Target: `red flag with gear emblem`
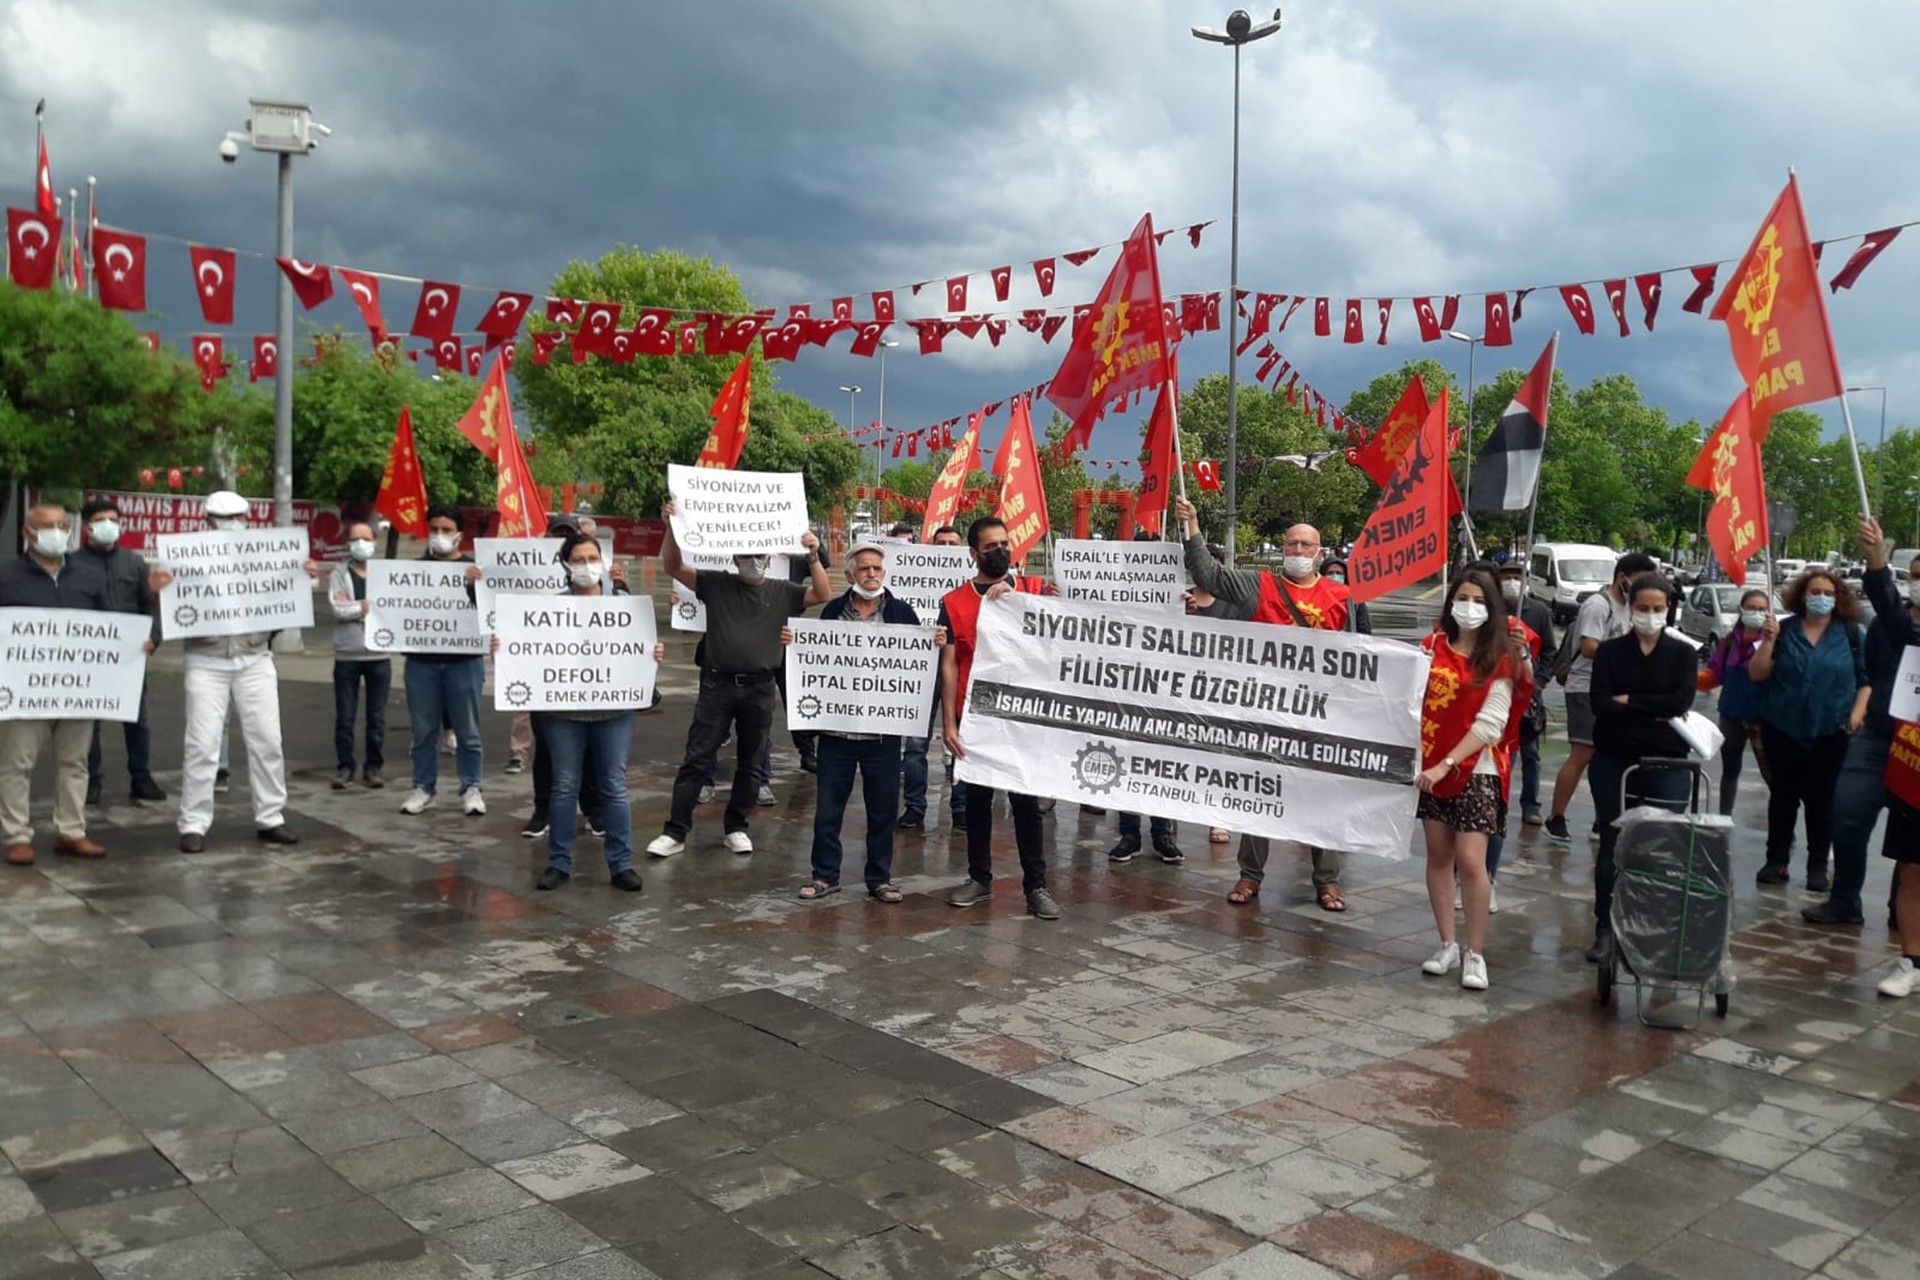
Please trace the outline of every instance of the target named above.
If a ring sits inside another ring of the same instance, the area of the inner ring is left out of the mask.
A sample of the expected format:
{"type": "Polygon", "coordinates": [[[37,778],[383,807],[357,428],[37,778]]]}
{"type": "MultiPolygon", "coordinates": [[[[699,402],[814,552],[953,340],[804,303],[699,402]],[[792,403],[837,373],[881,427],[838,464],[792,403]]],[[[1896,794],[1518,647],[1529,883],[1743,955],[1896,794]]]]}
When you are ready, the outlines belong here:
{"type": "Polygon", "coordinates": [[[750,427],[751,379],[751,356],[740,361],[721,389],[710,409],[714,424],[695,464],[699,467],[730,469],[735,466],[744,447],[750,427]]]}
{"type": "Polygon", "coordinates": [[[496,460],[500,452],[500,441],[512,431],[510,397],[505,378],[504,362],[496,357],[486,374],[475,400],[456,425],[461,432],[488,460],[496,460]]]}
{"type": "Polygon", "coordinates": [[[1840,396],[1843,384],[1796,179],[1792,176],[1768,213],[1749,250],[1735,266],[1732,277],[1710,312],[1710,318],[1726,322],[1734,361],[1751,390],[1752,416],[1763,440],[1773,415],[1788,408],[1840,396]]]}
{"type": "Polygon", "coordinates": [[[1353,602],[1366,602],[1445,569],[1450,479],[1447,446],[1449,398],[1444,387],[1383,489],[1381,498],[1349,554],[1349,581],[1353,602]]]}
{"type": "Polygon", "coordinates": [[[1089,323],[1075,335],[1045,394],[1073,423],[1066,440],[1070,452],[1084,448],[1102,411],[1121,397],[1165,382],[1169,374],[1169,346],[1151,214],[1144,216],[1122,247],[1116,262],[1093,305],[1089,323]]]}
{"type": "Polygon", "coordinates": [[[1014,399],[1009,425],[996,452],[992,473],[1001,480],[996,515],[1006,523],[1014,564],[1019,564],[1030,550],[1045,538],[1050,528],[1045,491],[1033,435],[1028,396],[1022,395],[1014,399]]]}
{"type": "MultiPolygon", "coordinates": [[[[497,537],[539,537],[546,532],[547,516],[520,441],[512,423],[510,409],[505,407],[503,396],[497,461],[496,504],[498,514],[497,537]]],[[[500,361],[496,358],[493,369],[499,371],[500,361]]]]}
{"type": "Polygon", "coordinates": [[[936,530],[952,521],[960,508],[968,478],[979,462],[979,439],[981,424],[986,416],[983,409],[969,415],[966,431],[953,448],[932,486],[924,509],[921,541],[930,543],[936,530]]]}
{"type": "Polygon", "coordinates": [[[1761,448],[1764,431],[1755,434],[1752,397],[1745,392],[1738,397],[1709,436],[1686,478],[1687,485],[1711,492],[1715,500],[1706,519],[1708,541],[1732,584],[1743,585],[1747,563],[1767,546],[1770,537],[1761,448]]]}
{"type": "Polygon", "coordinates": [[[426,515],[427,499],[423,474],[415,445],[409,407],[402,405],[394,439],[373,506],[375,510],[386,517],[398,531],[415,537],[425,537],[427,533],[426,515]]]}

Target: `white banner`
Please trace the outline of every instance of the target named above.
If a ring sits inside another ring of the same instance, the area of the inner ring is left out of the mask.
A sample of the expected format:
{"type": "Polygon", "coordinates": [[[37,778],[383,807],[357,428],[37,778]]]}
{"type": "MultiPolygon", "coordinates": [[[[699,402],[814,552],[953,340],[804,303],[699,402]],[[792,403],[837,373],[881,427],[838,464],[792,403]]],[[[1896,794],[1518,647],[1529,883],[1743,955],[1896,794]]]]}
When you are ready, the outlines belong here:
{"type": "Polygon", "coordinates": [[[643,596],[543,596],[501,595],[495,602],[495,621],[499,647],[495,656],[494,707],[503,711],[607,710],[643,710],[651,705],[657,668],[653,655],[656,633],[652,602],[643,596]]]}
{"type": "Polygon", "coordinates": [[[1198,618],[1142,618],[1137,610],[1014,593],[983,604],[961,736],[967,753],[955,773],[966,782],[1396,859],[1407,857],[1415,823],[1421,716],[1429,659],[1409,645],[1352,634],[1198,618]]]}
{"type": "Polygon", "coordinates": [[[944,546],[911,543],[903,540],[878,539],[886,549],[885,586],[896,596],[909,604],[923,623],[932,624],[937,619],[942,598],[950,591],[972,580],[977,572],[967,546],[944,546]]]}
{"type": "MultiPolygon", "coordinates": [[[[707,628],[707,613],[705,604],[698,599],[692,589],[672,578],[672,604],[670,615],[670,629],[703,634],[707,628]]],[[[697,570],[737,572],[732,555],[682,552],[683,561],[697,570]]],[[[789,557],[782,555],[772,555],[766,571],[770,581],[787,581],[791,571],[789,557]]]]}
{"type": "Polygon", "coordinates": [[[830,621],[794,618],[789,621],[794,639],[787,651],[787,723],[791,730],[813,730],[925,737],[930,731],[932,706],[938,677],[939,651],[934,644],[934,627],[839,619],[830,621]]]}
{"type": "MultiPolygon", "coordinates": [[[[474,538],[474,561],[483,571],[474,589],[481,632],[493,633],[497,596],[510,594],[557,595],[568,589],[568,572],[556,559],[564,539],[557,537],[533,538],[474,538]]],[[[610,537],[598,539],[603,557],[611,574],[612,544],[610,537]]]]}
{"type": "Polygon", "coordinates": [[[801,535],[809,528],[804,478],[800,473],[743,472],[669,464],[668,469],[669,494],[676,506],[671,527],[680,551],[727,555],[799,552],[801,535]]]}
{"type": "Polygon", "coordinates": [[[1107,604],[1140,606],[1153,611],[1184,613],[1183,591],[1185,587],[1184,548],[1179,544],[1161,541],[1116,541],[1061,539],[1054,544],[1053,579],[1062,597],[1107,604]]]}
{"type": "Polygon", "coordinates": [[[0,720],[67,719],[137,721],[146,664],[145,643],[151,636],[152,619],[145,615],[70,609],[10,607],[0,609],[0,720]]]}
{"type": "Polygon", "coordinates": [[[485,655],[489,648],[488,637],[479,629],[477,608],[468,595],[466,572],[472,566],[458,561],[377,559],[367,562],[365,638],[370,651],[386,653],[427,653],[485,655]]]}
{"type": "Polygon", "coordinates": [[[308,556],[308,531],[299,527],[156,535],[151,560],[173,573],[173,581],[158,594],[164,639],[231,635],[309,627],[313,624],[313,586],[305,567],[308,556]]]}
{"type": "Polygon", "coordinates": [[[1896,673],[1889,714],[1895,720],[1920,721],[1920,647],[1908,646],[1903,649],[1901,660],[1896,673]]]}

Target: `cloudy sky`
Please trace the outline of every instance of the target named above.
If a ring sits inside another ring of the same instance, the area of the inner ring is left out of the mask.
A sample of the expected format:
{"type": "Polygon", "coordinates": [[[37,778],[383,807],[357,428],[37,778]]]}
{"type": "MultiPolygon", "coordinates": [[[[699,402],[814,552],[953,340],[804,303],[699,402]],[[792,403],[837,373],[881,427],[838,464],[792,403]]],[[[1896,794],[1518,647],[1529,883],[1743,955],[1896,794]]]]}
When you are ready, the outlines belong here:
{"type": "MultiPolygon", "coordinates": [[[[0,0],[0,183],[12,205],[31,200],[32,104],[44,95],[55,184],[62,192],[96,175],[105,223],[251,251],[272,248],[274,179],[266,156],[222,166],[215,147],[254,96],[306,99],[334,132],[316,155],[297,161],[299,257],[366,269],[542,293],[557,268],[621,242],[708,254],[739,272],[757,306],[812,302],[974,270],[974,309],[992,305],[985,271],[1014,263],[1013,307],[1036,304],[1028,261],[1121,238],[1145,210],[1165,227],[1216,218],[1198,252],[1170,238],[1162,262],[1169,292],[1224,289],[1228,275],[1230,52],[1189,37],[1189,24],[1224,25],[1225,8],[1141,0],[970,0],[965,5],[836,0],[575,1],[567,4],[248,0],[0,0]]],[[[1310,0],[1287,7],[1284,30],[1245,53],[1242,287],[1341,298],[1478,292],[1626,275],[1738,255],[1793,165],[1818,239],[1920,219],[1909,151],[1920,117],[1912,60],[1920,19],[1912,0],[1865,0],[1815,7],[1783,0],[1618,0],[1598,5],[1516,0],[1310,0]]],[[[1530,298],[1511,351],[1483,353],[1478,374],[1527,361],[1556,326],[1574,379],[1623,370],[1677,416],[1712,417],[1737,390],[1723,334],[1681,310],[1686,276],[1670,277],[1656,333],[1620,339],[1596,287],[1599,335],[1578,337],[1550,288],[1530,298]]],[[[1920,423],[1920,228],[1891,248],[1832,311],[1848,382],[1887,385],[1892,423],[1920,423]]],[[[947,355],[918,357],[909,330],[888,365],[886,419],[904,429],[936,421],[1049,377],[1062,351],[1016,329],[1000,347],[950,338],[947,355]]],[[[1425,353],[1464,365],[1462,343],[1423,347],[1403,301],[1387,349],[1318,337],[1297,317],[1280,347],[1332,399],[1425,353]]],[[[844,382],[863,385],[858,422],[874,418],[878,370],[837,342],[782,370],[782,384],[845,416],[844,382]]],[[[171,339],[198,327],[183,248],[154,244],[150,296],[171,339]]],[[[242,260],[238,334],[271,329],[271,267],[242,260]]],[[[1186,378],[1225,367],[1225,331],[1193,340],[1182,358],[1186,378]]],[[[1091,298],[1112,259],[1062,273],[1055,303],[1091,298]]],[[[1132,455],[1131,432],[1117,425],[1096,435],[1094,456],[1132,455]]],[[[901,292],[902,315],[937,313],[939,292],[901,292]]],[[[411,317],[412,289],[388,285],[389,323],[411,317]]],[[[1878,431],[1879,397],[1855,400],[1863,433],[1878,431]]],[[[339,298],[315,318],[358,327],[339,298]]]]}

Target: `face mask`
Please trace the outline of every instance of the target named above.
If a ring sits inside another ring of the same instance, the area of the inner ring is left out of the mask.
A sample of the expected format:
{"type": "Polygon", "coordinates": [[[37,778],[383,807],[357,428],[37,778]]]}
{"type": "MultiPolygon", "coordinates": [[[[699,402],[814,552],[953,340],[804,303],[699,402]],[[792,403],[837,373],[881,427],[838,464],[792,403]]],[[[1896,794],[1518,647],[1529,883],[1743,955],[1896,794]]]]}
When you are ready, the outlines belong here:
{"type": "Polygon", "coordinates": [[[584,589],[599,585],[604,578],[605,566],[600,560],[572,565],[569,570],[570,583],[575,587],[584,589]]]}
{"type": "Polygon", "coordinates": [[[1344,585],[1346,582],[1345,574],[1338,571],[1324,575],[1334,582],[1344,585]]]}
{"type": "Polygon", "coordinates": [[[1304,580],[1315,574],[1316,559],[1311,556],[1290,556],[1283,556],[1283,572],[1289,579],[1304,580]]]}
{"type": "Polygon", "coordinates": [[[1635,611],[1632,616],[1632,627],[1641,635],[1657,635],[1665,629],[1666,617],[1662,612],[1635,611]]]}
{"type": "Polygon", "coordinates": [[[363,539],[351,540],[348,547],[349,554],[354,561],[363,562],[370,560],[373,556],[375,549],[374,541],[363,539]]]}
{"type": "Polygon", "coordinates": [[[1764,627],[1768,614],[1761,610],[1743,610],[1740,615],[1741,625],[1746,629],[1752,631],[1759,631],[1764,627]]]}
{"type": "Polygon", "coordinates": [[[68,531],[57,528],[46,528],[34,531],[34,548],[37,554],[47,559],[60,559],[66,555],[68,548],[68,531]]]}
{"type": "Polygon", "coordinates": [[[1909,599],[1915,606],[1920,606],[1920,581],[1912,581],[1909,586],[1909,599]]]}
{"type": "Polygon", "coordinates": [[[121,525],[115,520],[102,520],[89,525],[89,536],[93,545],[102,549],[111,549],[116,547],[121,534],[121,525]]]}
{"type": "Polygon", "coordinates": [[[1806,599],[1806,609],[1810,617],[1824,617],[1832,614],[1836,603],[1835,597],[1819,595],[1808,595],[1806,599]]]}
{"type": "Polygon", "coordinates": [[[1517,605],[1521,602],[1523,594],[1523,583],[1519,581],[1503,581],[1501,587],[1504,598],[1511,604],[1517,605]]]}
{"type": "Polygon", "coordinates": [[[757,557],[736,557],[736,567],[739,577],[748,584],[758,584],[766,579],[765,567],[757,557]]]}
{"type": "Polygon", "coordinates": [[[436,533],[429,536],[428,543],[431,554],[441,557],[452,555],[457,551],[460,537],[456,534],[446,534],[436,533]]]}
{"type": "Polygon", "coordinates": [[[852,585],[852,591],[863,600],[871,601],[879,598],[886,593],[884,584],[871,588],[866,587],[856,583],[852,585]]]}
{"type": "Polygon", "coordinates": [[[983,576],[991,578],[1002,578],[1010,571],[1012,559],[1011,549],[1007,547],[997,547],[979,554],[978,567],[983,576]]]}
{"type": "Polygon", "coordinates": [[[212,524],[215,529],[227,531],[240,531],[246,528],[245,518],[235,517],[212,518],[212,524]]]}
{"type": "Polygon", "coordinates": [[[1451,610],[1451,615],[1458,626],[1464,630],[1471,631],[1477,629],[1485,624],[1490,614],[1486,606],[1474,601],[1461,600],[1453,603],[1451,610]]]}

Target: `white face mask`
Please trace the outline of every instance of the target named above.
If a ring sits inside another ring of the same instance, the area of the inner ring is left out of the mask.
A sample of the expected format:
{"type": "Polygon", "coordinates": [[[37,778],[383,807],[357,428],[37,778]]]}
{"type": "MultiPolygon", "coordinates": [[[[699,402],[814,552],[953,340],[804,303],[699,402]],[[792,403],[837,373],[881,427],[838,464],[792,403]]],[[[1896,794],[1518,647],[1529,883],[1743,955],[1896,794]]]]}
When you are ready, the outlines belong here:
{"type": "Polygon", "coordinates": [[[1909,599],[1915,606],[1920,606],[1920,580],[1910,581],[1909,590],[1909,599]]]}
{"type": "Polygon", "coordinates": [[[1489,615],[1487,606],[1476,601],[1458,600],[1451,605],[1451,615],[1456,623],[1462,630],[1469,631],[1476,630],[1485,624],[1489,615]]]}
{"type": "Polygon", "coordinates": [[[121,535],[121,527],[118,522],[110,519],[97,521],[89,525],[88,534],[93,545],[104,550],[116,547],[121,535]]]}
{"type": "Polygon", "coordinates": [[[1517,580],[1502,580],[1501,589],[1504,597],[1510,604],[1517,605],[1522,601],[1524,584],[1517,580]]]}
{"type": "Polygon", "coordinates": [[[246,520],[242,517],[217,517],[212,519],[212,524],[215,529],[227,531],[240,531],[246,529],[246,520]]]}
{"type": "Polygon", "coordinates": [[[766,567],[758,557],[736,557],[736,567],[738,575],[742,581],[751,585],[764,581],[766,576],[766,567]]]}
{"type": "Polygon", "coordinates": [[[605,566],[600,560],[571,565],[569,571],[570,582],[575,587],[584,589],[599,585],[604,578],[605,566]]]}
{"type": "Polygon", "coordinates": [[[1664,612],[1651,612],[1634,610],[1631,621],[1633,629],[1641,635],[1658,635],[1664,630],[1666,623],[1666,616],[1664,612]]]}
{"type": "Polygon", "coordinates": [[[375,547],[373,540],[363,539],[356,539],[349,542],[348,551],[352,559],[359,562],[369,561],[374,555],[375,547]]]}
{"type": "Polygon", "coordinates": [[[1743,627],[1751,631],[1760,631],[1764,626],[1768,615],[1766,611],[1760,610],[1743,610],[1740,615],[1740,622],[1743,627]]]}
{"type": "Polygon", "coordinates": [[[1317,561],[1315,557],[1289,555],[1283,557],[1283,572],[1288,578],[1298,581],[1308,579],[1314,575],[1317,561]]]}
{"type": "Polygon", "coordinates": [[[854,583],[851,587],[852,591],[861,599],[871,601],[879,598],[885,594],[884,584],[869,588],[858,583],[854,583]]]}
{"type": "Polygon", "coordinates": [[[44,528],[35,531],[33,537],[33,545],[35,552],[43,558],[52,559],[61,559],[67,554],[69,535],[67,530],[56,528],[44,528]]]}
{"type": "Polygon", "coordinates": [[[429,550],[433,555],[443,557],[451,555],[457,551],[459,544],[459,536],[455,534],[434,533],[430,535],[428,540],[429,550]]]}

